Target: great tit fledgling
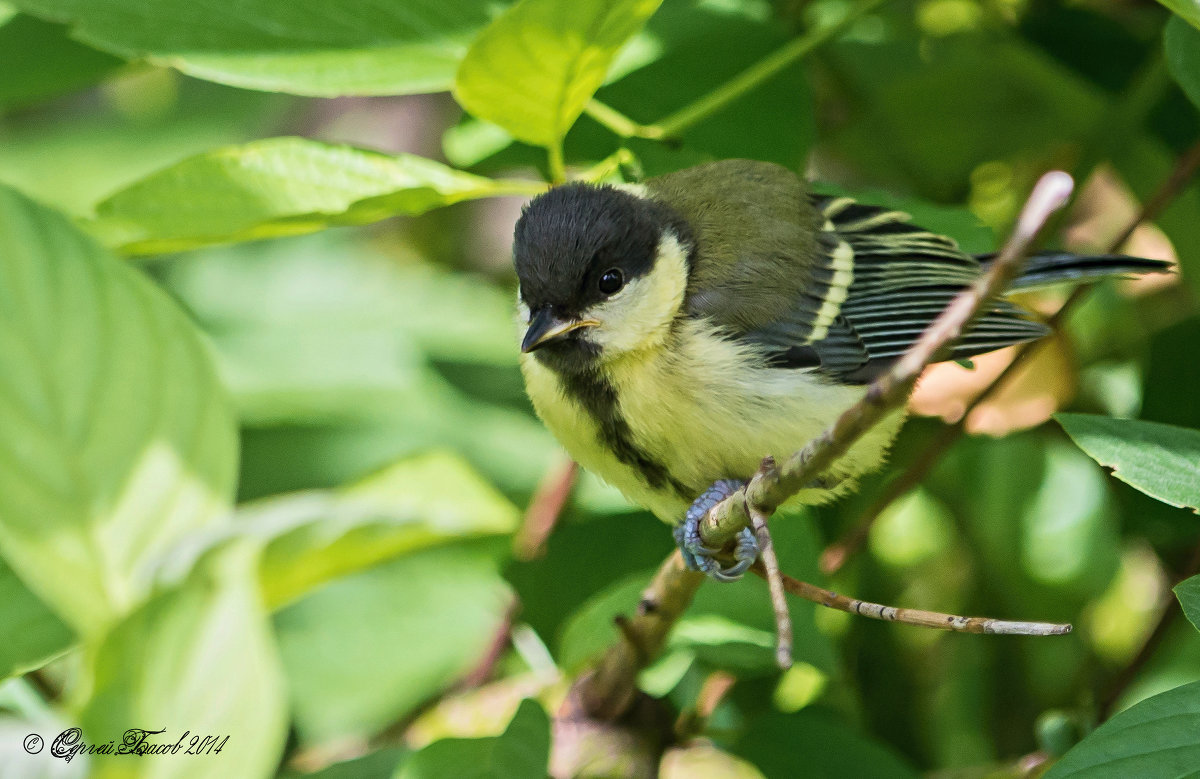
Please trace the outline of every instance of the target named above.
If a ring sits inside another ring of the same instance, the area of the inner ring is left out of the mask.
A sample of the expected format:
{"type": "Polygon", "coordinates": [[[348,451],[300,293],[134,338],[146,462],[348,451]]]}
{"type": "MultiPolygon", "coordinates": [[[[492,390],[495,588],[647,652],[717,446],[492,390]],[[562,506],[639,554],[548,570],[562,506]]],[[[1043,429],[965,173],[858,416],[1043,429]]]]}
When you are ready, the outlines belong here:
{"type": "MultiPolygon", "coordinates": [[[[968,256],[951,240],[911,224],[903,213],[812,194],[798,176],[775,164],[729,160],[702,165],[632,185],[565,184],[541,195],[528,204],[515,228],[514,259],[520,285],[522,371],[535,410],[576,461],[676,528],[676,535],[688,564],[722,580],[737,578],[758,556],[751,533],[744,534],[732,565],[723,568],[699,543],[696,522],[710,506],[755,472],[765,454],[784,458],[818,435],[865,393],[865,385],[904,353],[956,294],[975,279],[989,258],[968,256]]],[[[1052,252],[1034,257],[1014,289],[1067,280],[1164,269],[1164,263],[1120,256],[1084,257],[1052,252]]],[[[1049,331],[1009,301],[995,301],[950,355],[961,359],[1044,336],[1049,331]]],[[[796,496],[803,502],[819,502],[849,488],[855,478],[879,466],[905,415],[899,411],[865,435],[818,484],[796,496]]]]}

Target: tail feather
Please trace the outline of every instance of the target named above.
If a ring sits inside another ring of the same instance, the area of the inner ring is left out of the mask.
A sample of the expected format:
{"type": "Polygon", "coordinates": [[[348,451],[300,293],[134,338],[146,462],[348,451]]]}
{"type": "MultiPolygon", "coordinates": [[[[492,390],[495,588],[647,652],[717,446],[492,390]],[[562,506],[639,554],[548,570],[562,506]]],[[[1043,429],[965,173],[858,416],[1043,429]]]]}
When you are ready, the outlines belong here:
{"type": "MultiPolygon", "coordinates": [[[[1170,263],[1159,260],[1112,254],[1100,255],[1078,255],[1065,252],[1050,251],[1036,254],[1029,258],[1020,277],[1014,281],[1010,289],[1020,291],[1071,281],[1088,281],[1106,277],[1170,271],[1170,263]]],[[[995,253],[975,255],[985,270],[996,257],[995,253]]]]}

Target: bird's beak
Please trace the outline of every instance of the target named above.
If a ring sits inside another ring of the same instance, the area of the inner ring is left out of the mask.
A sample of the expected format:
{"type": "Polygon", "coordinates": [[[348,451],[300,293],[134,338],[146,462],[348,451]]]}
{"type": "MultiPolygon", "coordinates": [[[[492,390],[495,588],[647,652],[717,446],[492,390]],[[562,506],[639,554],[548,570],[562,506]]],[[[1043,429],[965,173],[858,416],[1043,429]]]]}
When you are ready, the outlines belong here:
{"type": "Polygon", "coordinates": [[[562,318],[554,314],[548,306],[539,309],[534,313],[521,344],[521,352],[526,353],[531,352],[551,341],[563,336],[572,331],[580,328],[598,326],[599,321],[587,319],[574,319],[562,318]]]}

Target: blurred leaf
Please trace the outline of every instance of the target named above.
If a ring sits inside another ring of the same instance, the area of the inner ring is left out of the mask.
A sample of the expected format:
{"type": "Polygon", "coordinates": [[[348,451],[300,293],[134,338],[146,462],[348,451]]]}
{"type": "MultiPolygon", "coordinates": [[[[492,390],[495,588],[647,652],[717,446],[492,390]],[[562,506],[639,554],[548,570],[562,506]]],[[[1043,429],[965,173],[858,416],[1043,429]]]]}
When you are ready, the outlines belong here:
{"type": "Polygon", "coordinates": [[[61,114],[43,111],[16,113],[6,117],[0,151],[0,179],[40,201],[76,216],[92,216],[95,203],[110,193],[183,158],[209,149],[258,137],[277,124],[292,100],[286,97],[243,91],[180,77],[171,71],[131,71],[129,80],[167,76],[158,86],[167,96],[147,97],[144,82],[128,85],[139,92],[134,100],[162,100],[145,113],[112,98],[113,91],[125,88],[125,79],[112,79],[94,99],[101,101],[94,109],[71,112],[70,121],[63,121],[61,114]]]}
{"type": "Polygon", "coordinates": [[[75,38],[128,59],[145,59],[202,78],[245,88],[316,96],[408,94],[446,90],[469,41],[487,22],[490,3],[483,0],[410,0],[401,6],[361,0],[344,0],[333,13],[323,0],[246,0],[233,4],[200,4],[179,0],[14,0],[13,4],[27,12],[69,24],[75,38]]]}
{"type": "Polygon", "coordinates": [[[0,558],[0,624],[4,625],[7,637],[0,645],[0,680],[39,667],[55,655],[64,651],[75,640],[72,631],[19,580],[9,566],[0,558]]]}
{"type": "Polygon", "coordinates": [[[521,0],[496,20],[473,42],[456,75],[454,94],[463,107],[477,117],[499,126],[519,139],[541,146],[554,146],[560,142],[604,80],[609,67],[621,46],[636,33],[656,10],[662,0],[576,0],[568,4],[554,0],[521,0]]]}
{"type": "Polygon", "coordinates": [[[411,554],[351,577],[339,579],[279,612],[274,619],[289,683],[296,726],[303,741],[314,744],[340,736],[370,737],[464,677],[484,657],[512,602],[511,592],[496,570],[494,545],[476,543],[438,547],[411,554]]]}
{"type": "Polygon", "coordinates": [[[664,753],[659,769],[659,779],[692,779],[697,776],[707,779],[763,779],[763,775],[755,766],[728,753],[705,741],[698,741],[682,746],[671,747],[664,753]]]}
{"type": "Polygon", "coordinates": [[[1200,109],[1200,3],[1195,3],[1192,10],[1196,15],[1189,26],[1181,17],[1173,17],[1168,23],[1165,30],[1165,43],[1167,63],[1173,76],[1193,103],[1200,109]]]}
{"type": "Polygon", "coordinates": [[[64,28],[29,16],[19,15],[0,26],[0,47],[4,60],[4,77],[0,82],[0,111],[28,105],[94,84],[122,64],[120,60],[70,40],[65,34],[64,28]]]}
{"type": "Polygon", "coordinates": [[[397,779],[506,779],[510,777],[546,777],[550,746],[550,721],[540,704],[528,698],[520,706],[504,734],[498,737],[479,739],[447,739],[430,744],[407,760],[396,774],[397,779]]]}
{"type": "Polygon", "coordinates": [[[285,771],[280,774],[280,779],[391,779],[397,767],[410,751],[404,747],[393,747],[370,752],[364,756],[334,763],[316,772],[285,771]]]}
{"type": "Polygon", "coordinates": [[[1078,414],[1056,414],[1056,418],[1078,446],[1102,465],[1113,470],[1114,476],[1146,494],[1172,506],[1192,508],[1194,512],[1200,513],[1200,431],[1138,420],[1122,420],[1099,416],[1078,414]]]}
{"type": "Polygon", "coordinates": [[[401,214],[414,215],[464,200],[505,194],[534,193],[543,187],[533,182],[497,181],[464,173],[415,155],[391,156],[344,146],[333,146],[300,138],[271,138],[201,154],[157,173],[114,194],[97,206],[97,219],[89,226],[108,244],[135,253],[174,251],[203,245],[313,232],[338,224],[363,224],[401,214]]]}
{"type": "Polygon", "coordinates": [[[919,775],[888,748],[863,736],[839,720],[834,713],[823,709],[807,708],[790,715],[771,714],[752,722],[732,750],[749,760],[765,775],[771,777],[800,776],[818,776],[824,779],[856,779],[867,776],[877,779],[892,777],[914,779],[919,775]]]}
{"type": "Polygon", "coordinates": [[[441,452],[400,462],[371,477],[332,494],[310,493],[266,501],[263,505],[241,511],[237,531],[267,539],[260,571],[265,601],[273,607],[284,604],[330,580],[366,569],[397,556],[450,540],[514,532],[520,517],[517,509],[458,458],[441,452]]]}
{"type": "Polygon", "coordinates": [[[92,692],[80,715],[88,743],[120,742],[129,728],[166,729],[165,733],[146,737],[147,744],[174,744],[181,740],[186,751],[194,738],[217,737],[220,754],[141,756],[120,755],[92,756],[95,777],[266,777],[274,775],[284,744],[287,727],[286,692],[275,645],[254,577],[256,547],[247,544],[230,546],[206,558],[181,584],[157,594],[114,627],[90,655],[92,692]]]}
{"type": "Polygon", "coordinates": [[[1200,29],[1200,3],[1196,0],[1159,0],[1160,3],[1178,15],[1181,19],[1185,20],[1193,27],[1200,29]]]}
{"type": "Polygon", "coordinates": [[[1045,774],[1045,779],[1061,779],[1076,776],[1092,779],[1124,779],[1131,776],[1148,779],[1188,776],[1194,774],[1200,762],[1200,740],[1195,736],[1200,730],[1200,682],[1181,686],[1143,701],[1117,714],[1099,727],[1072,749],[1045,774]]]}
{"type": "Polygon", "coordinates": [[[134,270],[114,259],[61,216],[6,189],[0,189],[0,322],[0,429],[0,544],[6,560],[35,593],[82,633],[96,630],[132,606],[146,591],[157,557],[184,532],[225,520],[233,493],[237,454],[233,416],[196,330],[173,301],[134,270]]]}
{"type": "Polygon", "coordinates": [[[1175,586],[1173,590],[1186,616],[1193,625],[1200,629],[1200,574],[1189,578],[1175,586]]]}

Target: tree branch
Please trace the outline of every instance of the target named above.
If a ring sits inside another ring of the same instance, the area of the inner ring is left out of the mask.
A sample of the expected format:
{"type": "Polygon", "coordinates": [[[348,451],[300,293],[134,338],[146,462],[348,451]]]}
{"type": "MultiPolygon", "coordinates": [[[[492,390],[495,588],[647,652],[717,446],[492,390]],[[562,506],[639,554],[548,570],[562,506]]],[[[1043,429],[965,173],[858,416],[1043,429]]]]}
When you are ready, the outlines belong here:
{"type": "MultiPolygon", "coordinates": [[[[1002,620],[979,617],[966,617],[936,612],[883,605],[853,598],[783,575],[783,585],[787,592],[826,607],[874,619],[945,630],[981,634],[1037,636],[1062,635],[1071,632],[1072,626],[1068,624],[1002,620]]],[[[766,577],[761,563],[756,563],[752,569],[755,573],[766,577]]]]}

